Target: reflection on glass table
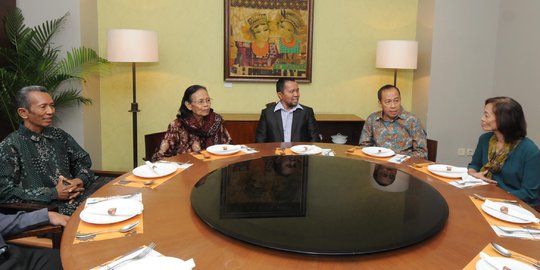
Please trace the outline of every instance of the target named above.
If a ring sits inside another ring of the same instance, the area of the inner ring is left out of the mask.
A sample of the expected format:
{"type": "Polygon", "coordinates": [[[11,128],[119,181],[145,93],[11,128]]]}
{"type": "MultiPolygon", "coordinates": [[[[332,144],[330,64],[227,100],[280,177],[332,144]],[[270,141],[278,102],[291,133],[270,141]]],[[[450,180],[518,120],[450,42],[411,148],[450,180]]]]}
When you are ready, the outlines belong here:
{"type": "Polygon", "coordinates": [[[240,162],[214,171],[198,182],[191,193],[191,203],[195,213],[214,230],[239,240],[267,248],[305,254],[332,255],[351,255],[372,253],[402,248],[423,241],[439,232],[444,226],[448,217],[448,206],[442,195],[429,185],[403,172],[381,167],[376,170],[376,165],[364,160],[334,157],[316,156],[274,156],[240,162]],[[385,175],[386,179],[379,178],[378,174],[385,175]]]}
{"type": "Polygon", "coordinates": [[[221,170],[221,218],[250,217],[272,217],[305,216],[305,206],[308,165],[307,156],[276,156],[237,163],[221,170]]]}

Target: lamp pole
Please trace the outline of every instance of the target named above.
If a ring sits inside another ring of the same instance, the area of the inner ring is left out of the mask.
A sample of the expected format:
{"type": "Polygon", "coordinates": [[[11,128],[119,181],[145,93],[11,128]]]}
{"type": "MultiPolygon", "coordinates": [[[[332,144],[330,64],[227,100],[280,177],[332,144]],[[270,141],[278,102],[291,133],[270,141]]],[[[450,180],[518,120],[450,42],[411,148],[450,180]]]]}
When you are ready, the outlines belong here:
{"type": "Polygon", "coordinates": [[[137,113],[141,111],[138,108],[138,104],[136,100],[136,63],[132,61],[132,70],[133,100],[131,104],[131,110],[128,111],[133,113],[132,114],[132,122],[133,132],[132,130],[133,138],[133,168],[137,167],[138,163],[138,146],[137,123],[137,113]]]}

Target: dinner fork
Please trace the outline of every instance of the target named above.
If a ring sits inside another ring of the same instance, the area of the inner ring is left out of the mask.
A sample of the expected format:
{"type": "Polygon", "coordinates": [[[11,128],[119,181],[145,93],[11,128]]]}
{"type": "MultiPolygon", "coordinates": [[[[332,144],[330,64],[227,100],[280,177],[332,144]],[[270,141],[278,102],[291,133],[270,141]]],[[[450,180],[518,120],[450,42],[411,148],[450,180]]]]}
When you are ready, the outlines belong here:
{"type": "Polygon", "coordinates": [[[140,252],[140,253],[133,257],[122,261],[118,263],[112,265],[106,265],[107,269],[114,269],[120,265],[124,264],[125,262],[137,260],[144,258],[147,255],[155,248],[156,244],[153,242],[152,242],[140,252]]]}
{"type": "Polygon", "coordinates": [[[528,233],[532,235],[535,234],[540,234],[540,230],[536,229],[529,229],[524,227],[520,228],[510,229],[503,228],[497,225],[493,224],[493,226],[506,233],[512,234],[515,233],[528,233]]]}

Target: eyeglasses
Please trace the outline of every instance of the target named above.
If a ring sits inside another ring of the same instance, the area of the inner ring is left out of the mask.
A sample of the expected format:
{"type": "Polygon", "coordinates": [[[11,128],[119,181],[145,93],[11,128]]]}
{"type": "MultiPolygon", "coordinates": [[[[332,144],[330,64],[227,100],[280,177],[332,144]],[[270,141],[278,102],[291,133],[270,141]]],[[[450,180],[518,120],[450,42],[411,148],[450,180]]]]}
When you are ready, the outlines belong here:
{"type": "Polygon", "coordinates": [[[198,105],[211,104],[212,100],[212,98],[207,98],[209,99],[202,99],[194,101],[191,102],[198,105]]]}

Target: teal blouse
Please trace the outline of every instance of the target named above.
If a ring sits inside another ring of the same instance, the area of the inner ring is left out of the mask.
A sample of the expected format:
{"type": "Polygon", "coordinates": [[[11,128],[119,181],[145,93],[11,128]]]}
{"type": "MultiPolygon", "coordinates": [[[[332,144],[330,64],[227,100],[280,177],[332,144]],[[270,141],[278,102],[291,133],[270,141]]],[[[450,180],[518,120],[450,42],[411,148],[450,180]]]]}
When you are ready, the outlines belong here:
{"type": "MultiPolygon", "coordinates": [[[[492,175],[492,179],[497,181],[500,188],[509,192],[530,205],[540,205],[539,193],[540,183],[540,151],[536,144],[526,136],[509,154],[502,168],[501,172],[492,175]]],[[[472,160],[468,167],[477,171],[479,171],[483,165],[488,162],[488,147],[490,138],[494,135],[491,131],[480,136],[476,149],[472,157],[472,160]]]]}

